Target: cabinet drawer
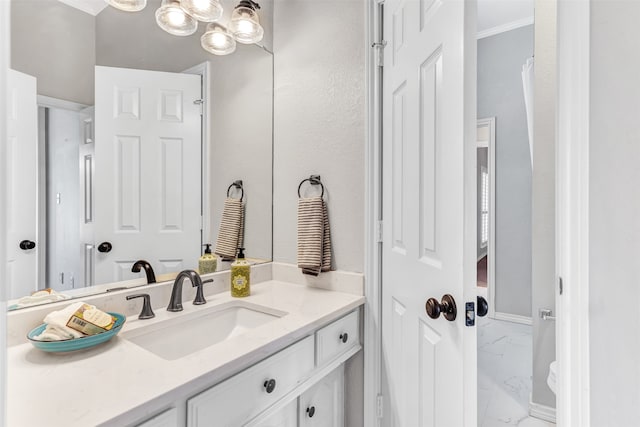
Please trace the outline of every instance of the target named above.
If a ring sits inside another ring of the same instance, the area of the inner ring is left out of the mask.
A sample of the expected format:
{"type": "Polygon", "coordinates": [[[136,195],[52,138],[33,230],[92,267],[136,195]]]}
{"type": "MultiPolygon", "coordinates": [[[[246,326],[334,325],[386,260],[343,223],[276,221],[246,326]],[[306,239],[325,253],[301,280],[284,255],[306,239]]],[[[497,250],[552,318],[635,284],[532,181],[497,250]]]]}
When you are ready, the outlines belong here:
{"type": "Polygon", "coordinates": [[[356,310],[338,320],[317,331],[316,336],[316,362],[317,366],[321,366],[359,343],[359,333],[358,310],[356,310]]]}
{"type": "Polygon", "coordinates": [[[314,367],[314,338],[310,336],[266,359],[212,388],[203,392],[188,400],[187,405],[187,427],[237,427],[243,424],[274,403],[299,383],[314,367]]]}

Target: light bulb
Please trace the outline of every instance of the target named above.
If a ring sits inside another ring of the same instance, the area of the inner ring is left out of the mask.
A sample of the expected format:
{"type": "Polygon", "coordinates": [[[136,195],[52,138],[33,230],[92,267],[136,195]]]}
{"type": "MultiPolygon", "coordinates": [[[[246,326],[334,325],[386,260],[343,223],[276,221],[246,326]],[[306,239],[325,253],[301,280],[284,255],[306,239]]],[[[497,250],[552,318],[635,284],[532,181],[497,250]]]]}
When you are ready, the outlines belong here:
{"type": "Polygon", "coordinates": [[[234,52],[236,48],[236,42],[233,37],[225,27],[217,23],[210,23],[207,27],[206,31],[201,38],[201,46],[207,51],[216,55],[226,55],[234,52]]]}
{"type": "Polygon", "coordinates": [[[264,31],[259,22],[259,17],[255,10],[259,9],[259,5],[251,0],[241,0],[237,7],[233,11],[229,28],[229,30],[237,41],[244,44],[249,44],[256,43],[262,40],[264,31]]]}
{"type": "Polygon", "coordinates": [[[179,0],[162,0],[161,6],[155,13],[157,24],[165,31],[173,35],[182,36],[187,36],[193,34],[197,29],[197,20],[181,9],[179,0]]]}
{"type": "Polygon", "coordinates": [[[108,4],[120,10],[131,12],[135,12],[140,11],[145,8],[147,4],[147,0],[106,0],[108,4]]]}
{"type": "Polygon", "coordinates": [[[217,20],[222,16],[223,10],[222,6],[218,0],[182,0],[180,4],[181,8],[198,20],[205,22],[212,22],[217,20]]]}

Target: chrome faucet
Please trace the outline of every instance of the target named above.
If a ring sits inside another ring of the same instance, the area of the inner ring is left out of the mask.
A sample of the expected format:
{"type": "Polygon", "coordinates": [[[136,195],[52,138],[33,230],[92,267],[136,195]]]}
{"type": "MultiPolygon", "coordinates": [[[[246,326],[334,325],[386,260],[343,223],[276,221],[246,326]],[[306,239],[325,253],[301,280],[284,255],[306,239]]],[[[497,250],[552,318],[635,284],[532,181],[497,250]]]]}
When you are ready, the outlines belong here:
{"type": "Polygon", "coordinates": [[[182,301],[182,284],[185,278],[188,278],[191,282],[193,287],[197,287],[196,296],[193,302],[194,305],[201,305],[206,303],[203,293],[203,283],[213,282],[213,278],[203,282],[197,272],[193,270],[184,270],[179,273],[175,279],[173,286],[169,304],[166,311],[177,312],[183,310],[182,301]]]}
{"type": "Polygon", "coordinates": [[[141,271],[141,268],[144,268],[146,274],[147,284],[156,283],[156,278],[152,267],[148,261],[144,260],[138,260],[132,265],[131,272],[137,273],[141,271]]]}

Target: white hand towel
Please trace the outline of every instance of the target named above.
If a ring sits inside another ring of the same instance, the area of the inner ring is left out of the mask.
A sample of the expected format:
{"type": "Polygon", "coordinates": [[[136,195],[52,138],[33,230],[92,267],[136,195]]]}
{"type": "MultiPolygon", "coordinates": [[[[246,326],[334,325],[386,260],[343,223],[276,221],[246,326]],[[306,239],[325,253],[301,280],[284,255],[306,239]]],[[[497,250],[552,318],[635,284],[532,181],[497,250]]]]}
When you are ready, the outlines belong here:
{"type": "Polygon", "coordinates": [[[327,206],[321,197],[314,197],[312,198],[300,198],[298,201],[298,265],[304,274],[317,275],[322,272],[331,270],[331,243],[329,222],[327,206]]]}
{"type": "Polygon", "coordinates": [[[77,302],[71,304],[62,310],[50,312],[44,319],[44,322],[47,326],[42,334],[34,337],[34,339],[44,341],[54,341],[78,338],[85,336],[84,334],[74,329],[67,327],[67,323],[72,316],[85,302],[77,302]]]}

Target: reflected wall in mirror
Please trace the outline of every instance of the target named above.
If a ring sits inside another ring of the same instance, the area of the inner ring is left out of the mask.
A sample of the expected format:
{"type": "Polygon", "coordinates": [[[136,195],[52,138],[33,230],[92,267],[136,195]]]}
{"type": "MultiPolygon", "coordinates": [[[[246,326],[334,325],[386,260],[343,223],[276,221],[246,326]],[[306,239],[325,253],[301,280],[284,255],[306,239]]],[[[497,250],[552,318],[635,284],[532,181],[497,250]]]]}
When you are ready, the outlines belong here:
{"type": "MultiPolygon", "coordinates": [[[[131,273],[131,265],[138,259],[148,259],[160,281],[171,279],[178,270],[197,267],[204,242],[215,246],[229,184],[242,179],[245,208],[244,241],[247,257],[261,263],[272,259],[272,127],[273,59],[271,49],[272,1],[261,2],[260,18],[266,34],[261,46],[240,44],[231,56],[215,56],[203,50],[199,43],[205,24],[191,37],[175,37],[157,27],[154,14],[161,0],[150,0],[143,12],[127,13],[108,7],[93,16],[56,0],[11,0],[11,68],[26,79],[34,79],[38,98],[24,103],[31,114],[38,112],[21,141],[35,139],[33,153],[21,158],[16,150],[11,158],[14,189],[12,203],[17,209],[9,218],[25,217],[21,229],[15,220],[9,226],[10,246],[17,247],[12,259],[10,298],[14,299],[48,287],[74,297],[115,287],[147,284],[144,273],[131,273]],[[35,219],[20,214],[18,206],[26,200],[38,209],[35,219]],[[33,182],[18,174],[20,158],[25,162],[33,182]],[[19,243],[24,240],[36,243],[34,249],[21,249],[19,243]]],[[[218,259],[218,270],[229,268],[230,262],[218,259]]],[[[225,13],[231,14],[234,4],[224,0],[225,13]]],[[[232,188],[231,197],[241,195],[232,188]]]]}

